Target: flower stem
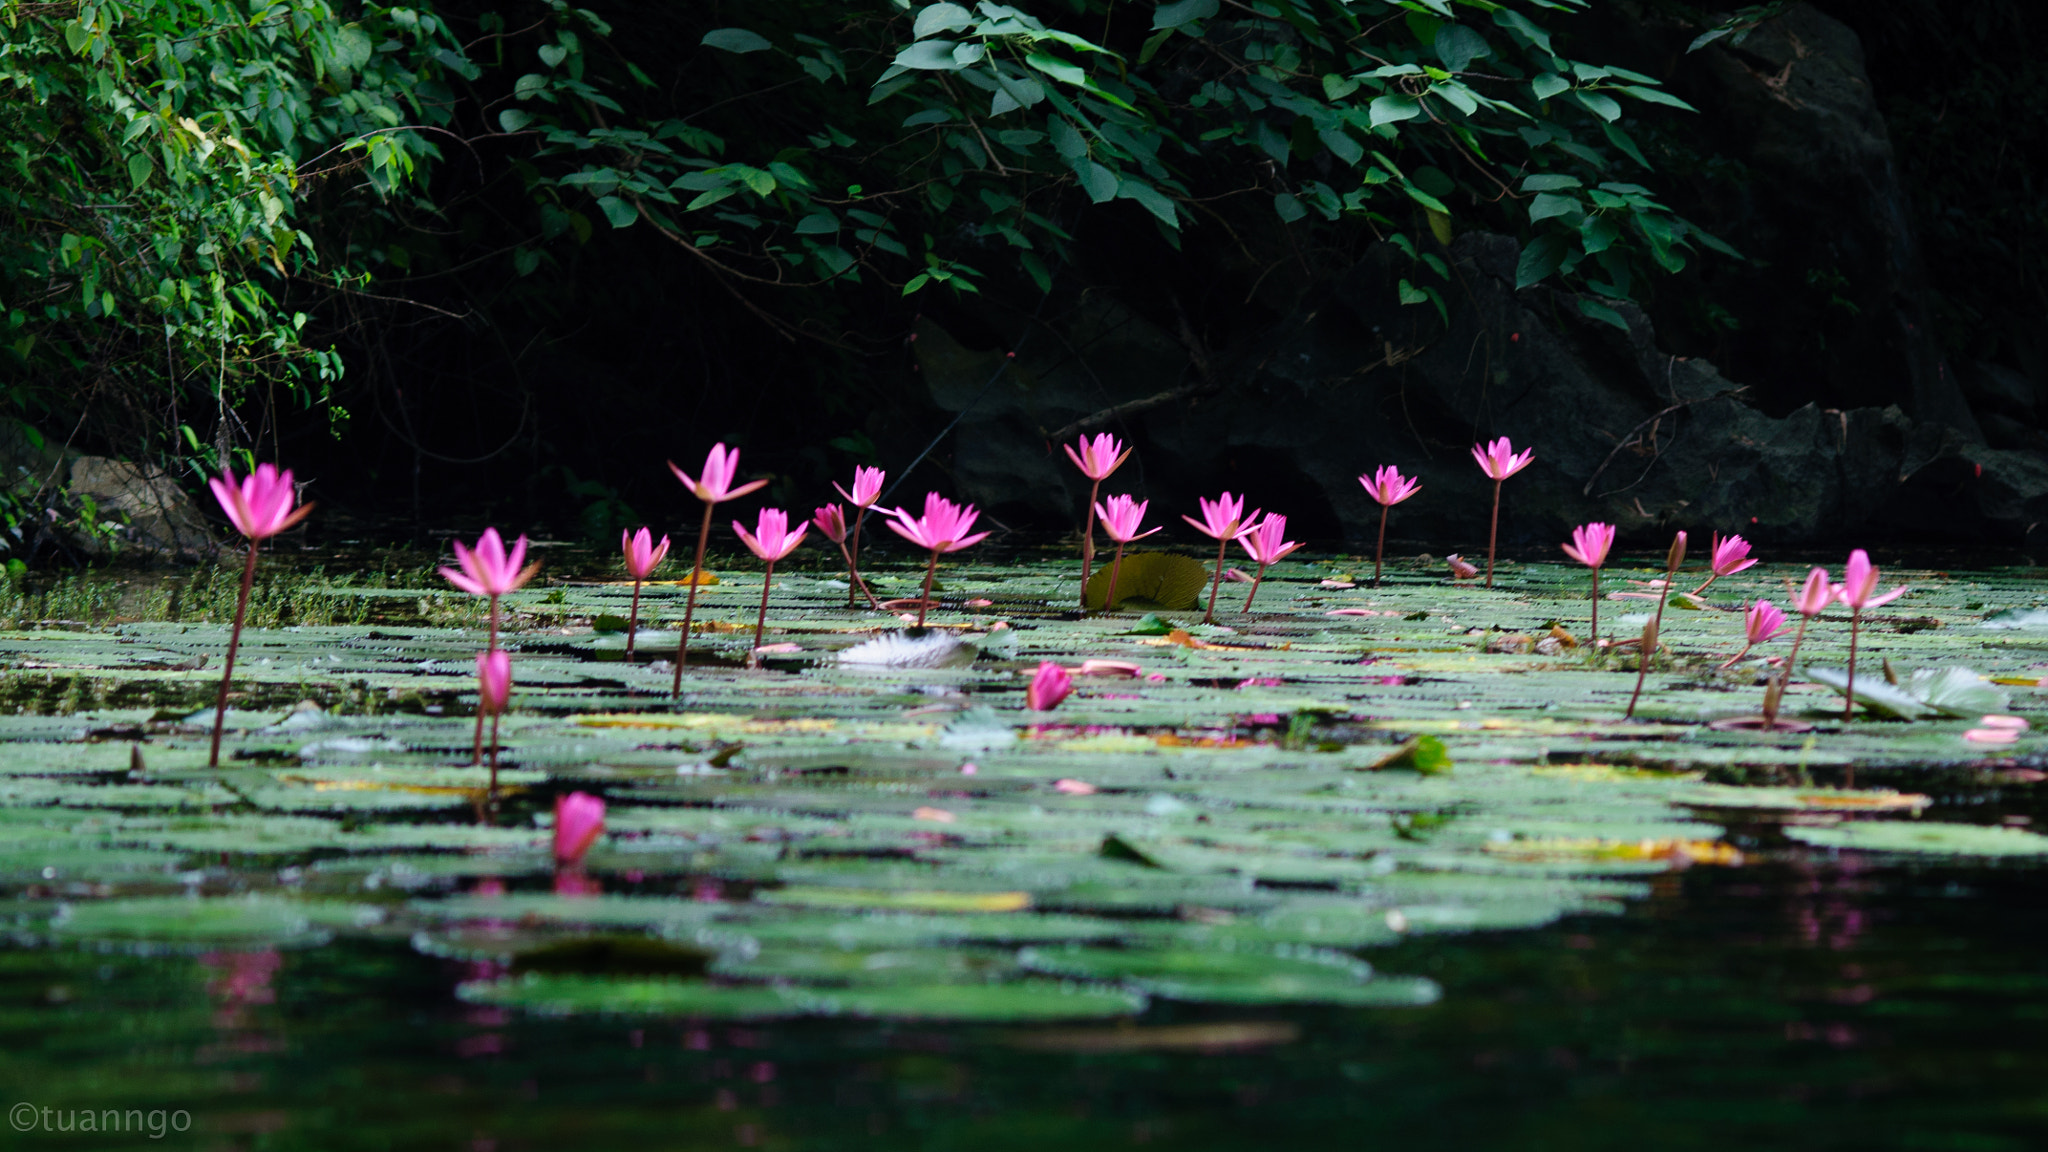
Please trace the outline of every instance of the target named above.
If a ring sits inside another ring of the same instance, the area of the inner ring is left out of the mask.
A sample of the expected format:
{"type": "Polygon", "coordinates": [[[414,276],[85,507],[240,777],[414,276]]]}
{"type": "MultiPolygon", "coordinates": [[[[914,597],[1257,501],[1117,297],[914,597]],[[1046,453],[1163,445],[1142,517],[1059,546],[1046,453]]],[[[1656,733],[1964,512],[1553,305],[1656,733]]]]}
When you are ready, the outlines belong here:
{"type": "Polygon", "coordinates": [[[641,586],[641,579],[636,576],[634,581],[625,654],[625,661],[630,664],[633,660],[641,586]]]}
{"type": "Polygon", "coordinates": [[[1268,565],[1262,562],[1259,567],[1241,613],[1248,613],[1268,565]]]}
{"type": "Polygon", "coordinates": [[[849,588],[848,608],[856,606],[855,592],[865,595],[871,608],[879,608],[879,603],[858,572],[857,565],[861,525],[868,508],[864,506],[857,508],[856,517],[850,536],[850,548],[842,543],[842,551],[846,558],[853,587],[849,588]]]}
{"type": "Polygon", "coordinates": [[[1707,588],[1717,579],[1719,574],[1711,572],[1708,578],[1702,585],[1692,591],[1691,595],[1695,597],[1702,595],[1707,588]]]}
{"type": "Polygon", "coordinates": [[[1599,568],[1595,566],[1592,570],[1592,591],[1590,633],[1588,643],[1590,647],[1597,646],[1598,630],[1598,608],[1600,600],[1599,589],[1599,568]]]}
{"type": "Polygon", "coordinates": [[[1502,481],[1496,480],[1489,534],[1488,563],[1485,587],[1489,589],[1493,588],[1493,579],[1497,538],[1498,516],[1502,481]]]}
{"type": "Polygon", "coordinates": [[[1764,713],[1769,726],[1774,727],[1784,692],[1788,690],[1798,652],[1811,617],[1802,614],[1799,627],[1787,658],[1784,669],[1778,681],[1778,691],[1774,698],[1767,690],[1766,705],[1764,713]]]}
{"type": "Polygon", "coordinates": [[[924,627],[926,614],[930,601],[931,590],[935,579],[936,564],[939,553],[937,549],[933,549],[931,554],[928,566],[927,576],[919,602],[919,613],[916,627],[924,627]]]}
{"type": "Polygon", "coordinates": [[[1717,666],[1717,670],[1725,670],[1742,659],[1754,645],[1746,642],[1743,647],[1726,661],[1717,666]]]}
{"type": "Polygon", "coordinates": [[[1116,594],[1120,572],[1120,566],[1125,544],[1123,540],[1118,542],[1106,599],[1104,605],[1104,611],[1113,611],[1116,603],[1116,594]]]}
{"type": "Polygon", "coordinates": [[[1845,705],[1843,717],[1844,722],[1852,720],[1855,703],[1853,695],[1858,636],[1860,621],[1860,607],[1852,607],[1851,630],[1851,642],[1849,652],[1847,678],[1845,690],[1845,705]]]}
{"type": "Polygon", "coordinates": [[[1381,580],[1385,535],[1390,506],[1383,503],[1375,555],[1375,568],[1373,582],[1375,589],[1380,586],[1381,580]]]}
{"type": "Polygon", "coordinates": [[[1217,559],[1208,606],[1204,622],[1213,625],[1215,605],[1223,573],[1229,535],[1219,536],[1217,559]]]}
{"type": "MultiPolygon", "coordinates": [[[[476,719],[473,741],[473,753],[472,766],[482,765],[484,761],[483,748],[483,720],[486,712],[480,696],[480,701],[476,719]]],[[[496,650],[498,646],[497,640],[499,628],[499,597],[493,594],[489,600],[489,625],[487,647],[487,652],[496,650]]],[[[495,768],[493,768],[493,796],[495,787],[495,768]]]]}
{"type": "MultiPolygon", "coordinates": [[[[1639,655],[1638,679],[1625,716],[1632,719],[1634,709],[1640,696],[1649,664],[1661,634],[1661,617],[1670,596],[1677,565],[1668,564],[1666,577],[1660,590],[1657,612],[1645,636],[1639,655]]],[[[1672,554],[1675,560],[1678,554],[1675,550],[1672,554]]]]}
{"type": "Polygon", "coordinates": [[[1093,481],[1088,502],[1087,520],[1082,545],[1083,571],[1082,569],[1080,601],[1082,608],[1086,609],[1087,587],[1090,576],[1094,552],[1093,539],[1093,527],[1095,520],[1095,503],[1099,494],[1100,480],[1093,481]]]}
{"type": "Polygon", "coordinates": [[[678,643],[671,696],[679,701],[682,671],[687,659],[687,651],[691,632],[694,609],[711,522],[714,505],[707,501],[704,507],[704,513],[694,560],[689,576],[689,588],[686,601],[686,612],[678,643]]]}
{"type": "Polygon", "coordinates": [[[489,795],[495,800],[498,772],[499,734],[500,715],[494,711],[492,715],[489,768],[490,772],[489,795]]]}
{"type": "Polygon", "coordinates": [[[772,560],[767,563],[757,621],[756,633],[753,646],[754,651],[749,661],[758,663],[758,651],[761,646],[765,624],[765,618],[772,579],[774,562],[772,560]]]}
{"type": "Polygon", "coordinates": [[[237,609],[216,706],[216,721],[213,729],[209,767],[217,767],[224,724],[224,716],[232,674],[257,560],[258,542],[251,538],[237,602],[237,609]]]}

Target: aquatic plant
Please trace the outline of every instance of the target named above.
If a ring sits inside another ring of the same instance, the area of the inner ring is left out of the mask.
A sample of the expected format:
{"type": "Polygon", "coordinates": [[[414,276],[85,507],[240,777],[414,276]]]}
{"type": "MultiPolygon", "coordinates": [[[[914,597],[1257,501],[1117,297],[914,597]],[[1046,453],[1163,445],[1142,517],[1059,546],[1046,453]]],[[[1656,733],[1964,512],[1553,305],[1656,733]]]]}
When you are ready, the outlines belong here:
{"type": "MultiPolygon", "coordinates": [[[[522,534],[508,551],[495,527],[484,529],[474,549],[466,547],[459,541],[452,542],[459,568],[440,567],[439,572],[450,583],[469,594],[488,598],[489,614],[487,652],[498,649],[501,597],[529,583],[541,566],[538,561],[522,567],[529,541],[522,534]]],[[[473,743],[473,764],[482,764],[484,714],[480,711],[477,718],[473,743]]]]}
{"type": "Polygon", "coordinates": [[[1718,667],[1725,669],[1739,661],[1757,644],[1767,642],[1779,635],[1787,627],[1785,614],[1768,600],[1759,599],[1745,612],[1745,644],[1737,653],[1718,667]]]}
{"type": "Polygon", "coordinates": [[[1053,709],[1073,691],[1073,685],[1070,673],[1062,666],[1054,662],[1046,661],[1039,664],[1026,690],[1026,706],[1033,711],[1048,711],[1053,709]]]}
{"type": "Polygon", "coordinates": [[[511,686],[511,663],[509,653],[502,649],[492,648],[476,656],[476,667],[479,689],[479,716],[488,715],[491,719],[490,756],[490,795],[496,796],[498,768],[499,722],[508,705],[511,686]]]}
{"type": "Polygon", "coordinates": [[[1591,616],[1588,641],[1590,647],[1598,644],[1599,575],[1615,539],[1616,530],[1613,525],[1602,522],[1593,522],[1574,528],[1573,542],[1561,546],[1564,553],[1592,570],[1591,616]]]}
{"type": "Polygon", "coordinates": [[[1734,574],[1754,566],[1758,561],[1749,557],[1750,545],[1740,534],[1723,538],[1716,535],[1711,538],[1710,561],[1710,573],[1708,579],[1692,592],[1692,596],[1698,597],[1718,578],[1734,574]]]}
{"type": "Polygon", "coordinates": [[[1382,508],[1376,544],[1373,586],[1377,588],[1381,584],[1382,563],[1387,522],[1391,507],[1412,497],[1420,488],[1419,480],[1403,477],[1396,466],[1381,466],[1375,473],[1359,476],[1359,482],[1382,508]]]}
{"type": "Polygon", "coordinates": [[[1501,488],[1504,481],[1529,465],[1533,459],[1533,448],[1515,454],[1509,438],[1501,437],[1488,445],[1474,445],[1470,452],[1487,476],[1495,482],[1489,533],[1488,559],[1485,586],[1490,589],[1493,582],[1501,488]]]}
{"type": "Polygon", "coordinates": [[[622,549],[626,567],[633,580],[633,590],[626,634],[625,660],[629,663],[633,660],[642,582],[665,557],[670,547],[670,540],[665,534],[657,545],[653,544],[650,530],[643,527],[635,534],[622,532],[622,549]]]}
{"type": "Polygon", "coordinates": [[[939,554],[962,550],[988,537],[988,532],[970,534],[979,512],[971,505],[957,505],[935,493],[927,493],[924,516],[914,517],[901,508],[890,510],[889,527],[899,535],[930,551],[927,573],[919,601],[917,627],[923,627],[928,608],[939,554]]]}
{"type": "Polygon", "coordinates": [[[1668,551],[1665,574],[1657,595],[1657,610],[1651,621],[1647,623],[1640,644],[1637,681],[1624,717],[1631,719],[1641,693],[1649,664],[1657,648],[1663,613],[1675,583],[1675,575],[1683,563],[1686,554],[1687,534],[1683,531],[1678,531],[1668,551]]]}
{"type": "Polygon", "coordinates": [[[1784,692],[1788,689],[1796,661],[1808,624],[1834,602],[1841,589],[1830,582],[1830,574],[1826,568],[1814,567],[1793,600],[1793,607],[1801,616],[1800,622],[1782,672],[1766,689],[1763,713],[1767,728],[1777,728],[1779,710],[1784,692]]]}
{"type": "MultiPolygon", "coordinates": [[[[860,531],[865,516],[880,498],[886,474],[881,468],[861,466],[856,467],[853,489],[849,492],[835,481],[833,486],[857,509],[849,535],[845,532],[833,538],[840,543],[849,568],[850,584],[847,606],[855,606],[855,591],[866,594],[871,607],[878,606],[876,599],[858,573],[860,531]]],[[[820,522],[821,531],[826,527],[820,522]]]]}
{"type": "Polygon", "coordinates": [[[714,508],[718,504],[746,495],[766,485],[766,480],[753,481],[734,488],[732,483],[737,473],[739,454],[738,449],[729,449],[721,442],[713,446],[698,477],[694,479],[671,461],[667,464],[674,474],[704,505],[699,537],[688,581],[685,615],[678,644],[673,677],[672,696],[680,700],[682,669],[686,663],[695,607],[714,508]]]}
{"type": "Polygon", "coordinates": [[[1269,512],[1263,521],[1240,537],[1239,543],[1259,566],[1241,613],[1248,613],[1265,574],[1269,566],[1302,547],[1302,543],[1285,540],[1286,516],[1269,512]]]}
{"type": "Polygon", "coordinates": [[[1073,446],[1064,446],[1069,457],[1082,472],[1092,480],[1088,502],[1087,519],[1082,541],[1081,603],[1086,608],[1088,583],[1094,554],[1093,531],[1101,482],[1114,472],[1132,452],[1111,434],[1103,433],[1093,438],[1081,436],[1073,446]]]}
{"type": "Polygon", "coordinates": [[[849,582],[848,608],[856,607],[855,592],[866,595],[871,607],[878,608],[880,604],[859,574],[854,557],[848,546],[848,528],[843,508],[835,502],[816,508],[812,521],[822,534],[837,545],[847,566],[849,582]]]}
{"type": "Polygon", "coordinates": [[[209,480],[209,486],[231,523],[249,542],[216,708],[208,767],[217,767],[228,694],[256,566],[260,542],[293,527],[312,512],[312,503],[295,508],[296,491],[291,470],[278,471],[273,464],[261,464],[238,484],[231,468],[224,468],[222,477],[209,480]]]}
{"type": "Polygon", "coordinates": [[[1162,530],[1156,527],[1148,531],[1140,531],[1143,519],[1149,507],[1149,501],[1135,501],[1128,495],[1118,494],[1095,506],[1094,512],[1101,517],[1105,531],[1117,544],[1108,590],[1104,603],[1104,610],[1113,610],[1116,603],[1116,593],[1125,547],[1131,542],[1162,530]]]}
{"type": "Polygon", "coordinates": [[[1847,688],[1845,692],[1844,721],[1852,718],[1855,704],[1854,693],[1855,668],[1861,614],[1867,608],[1879,607],[1903,596],[1909,588],[1901,586],[1879,595],[1876,590],[1880,580],[1880,571],[1872,564],[1866,551],[1859,549],[1852,551],[1845,569],[1844,580],[1836,595],[1851,611],[1851,634],[1847,670],[1847,688]]]}
{"type": "Polygon", "coordinates": [[[732,527],[751,552],[766,563],[753,647],[758,653],[765,627],[765,620],[775,563],[787,556],[800,545],[807,531],[807,525],[800,525],[791,533],[787,513],[777,508],[763,508],[758,512],[756,531],[750,534],[740,522],[734,521],[732,527]]]}
{"type": "Polygon", "coordinates": [[[1245,501],[1244,497],[1235,497],[1226,489],[1215,502],[1205,498],[1197,498],[1203,519],[1198,521],[1183,514],[1183,520],[1217,541],[1217,554],[1213,579],[1204,622],[1213,624],[1216,598],[1224,575],[1227,544],[1251,530],[1261,513],[1258,509],[1246,516],[1243,512],[1245,501]]]}

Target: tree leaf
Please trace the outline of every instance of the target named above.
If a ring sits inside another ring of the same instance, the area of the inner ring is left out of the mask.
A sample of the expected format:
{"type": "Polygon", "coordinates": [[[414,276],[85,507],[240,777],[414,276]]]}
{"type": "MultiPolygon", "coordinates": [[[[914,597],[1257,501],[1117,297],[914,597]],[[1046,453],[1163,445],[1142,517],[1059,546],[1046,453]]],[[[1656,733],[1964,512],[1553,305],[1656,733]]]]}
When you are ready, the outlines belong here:
{"type": "Polygon", "coordinates": [[[1219,0],[1174,0],[1174,2],[1161,4],[1156,8],[1152,25],[1152,29],[1169,29],[1178,28],[1194,21],[1211,18],[1219,11],[1219,0]]]}
{"type": "Polygon", "coordinates": [[[772,48],[772,43],[764,37],[745,28],[730,27],[716,29],[706,32],[700,40],[701,45],[739,54],[755,52],[772,48]]]}

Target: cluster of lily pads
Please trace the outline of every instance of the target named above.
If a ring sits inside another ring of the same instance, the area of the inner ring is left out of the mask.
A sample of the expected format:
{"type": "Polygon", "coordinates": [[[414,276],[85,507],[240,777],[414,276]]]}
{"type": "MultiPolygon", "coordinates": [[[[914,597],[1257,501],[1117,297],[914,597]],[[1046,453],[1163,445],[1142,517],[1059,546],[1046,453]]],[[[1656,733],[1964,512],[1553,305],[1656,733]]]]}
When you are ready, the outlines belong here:
{"type": "MultiPolygon", "coordinates": [[[[1074,612],[1072,572],[1052,561],[952,563],[943,589],[927,588],[932,569],[868,565],[857,582],[809,570],[754,579],[702,571],[664,586],[598,576],[502,590],[496,627],[439,628],[408,614],[421,590],[360,588],[366,624],[247,629],[228,711],[195,710],[232,638],[226,629],[165,622],[0,633],[8,686],[83,702],[70,712],[0,716],[0,880],[15,889],[12,934],[40,946],[192,951],[309,948],[337,939],[382,941],[443,962],[464,999],[540,1012],[1005,1020],[1132,1015],[1150,1003],[1415,1005],[1442,994],[1428,979],[1373,968],[1374,949],[1426,933],[1506,930],[1621,910],[1665,872],[1835,851],[2020,860],[2048,856],[2048,838],[1929,799],[2039,781],[2030,729],[1985,727],[1980,717],[2028,711],[2048,666],[2048,619],[2023,575],[1914,574],[1911,593],[1863,617],[1862,655],[1894,673],[1857,679],[1852,696],[1879,720],[1845,721],[1816,667],[1785,691],[1782,713],[1815,729],[1714,727],[1778,669],[1737,649],[1738,606],[1669,592],[1668,566],[1636,570],[1607,600],[1630,628],[1669,608],[1655,647],[1579,644],[1561,624],[1581,601],[1584,568],[1498,562],[1493,592],[1442,580],[1434,562],[1395,560],[1373,588],[1356,559],[1294,553],[1270,568],[1259,611],[1202,623],[1207,566],[1174,554],[1142,579],[1143,612],[1074,612]],[[881,602],[939,597],[948,608],[920,632],[845,611],[864,583],[881,602]],[[518,659],[518,696],[486,702],[474,673],[477,649],[518,659]],[[625,659],[628,647],[672,651],[690,637],[693,666],[677,702],[674,665],[625,659]],[[481,714],[499,723],[497,781],[474,763],[481,714]],[[1638,674],[1654,680],[1632,721],[1623,716],[1638,674]]],[[[1758,564],[1717,578],[1749,604],[1782,575],[1758,564]]],[[[452,568],[526,571],[516,546],[479,562],[480,544],[452,568]]]]}

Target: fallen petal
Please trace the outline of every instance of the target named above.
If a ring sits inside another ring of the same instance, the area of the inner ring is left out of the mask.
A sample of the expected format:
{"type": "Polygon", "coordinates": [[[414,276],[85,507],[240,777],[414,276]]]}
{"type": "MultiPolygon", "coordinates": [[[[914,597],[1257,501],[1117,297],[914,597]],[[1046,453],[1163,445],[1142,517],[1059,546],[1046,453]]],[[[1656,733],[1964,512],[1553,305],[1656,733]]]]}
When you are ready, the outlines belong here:
{"type": "Polygon", "coordinates": [[[1071,795],[1093,795],[1099,790],[1093,785],[1082,781],[1069,778],[1063,778],[1054,782],[1054,789],[1061,793],[1071,795]]]}

